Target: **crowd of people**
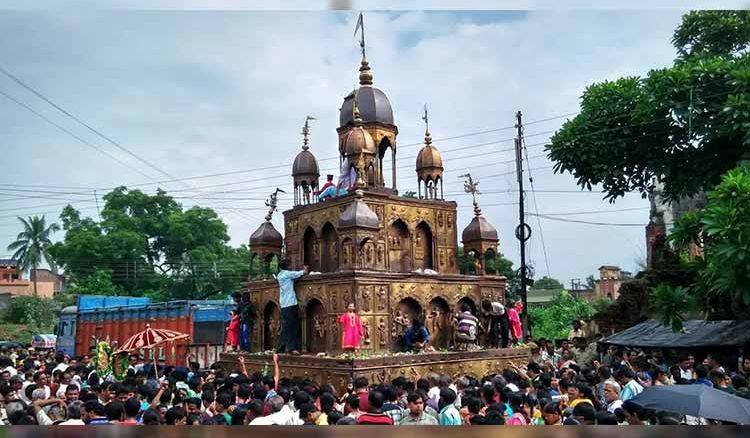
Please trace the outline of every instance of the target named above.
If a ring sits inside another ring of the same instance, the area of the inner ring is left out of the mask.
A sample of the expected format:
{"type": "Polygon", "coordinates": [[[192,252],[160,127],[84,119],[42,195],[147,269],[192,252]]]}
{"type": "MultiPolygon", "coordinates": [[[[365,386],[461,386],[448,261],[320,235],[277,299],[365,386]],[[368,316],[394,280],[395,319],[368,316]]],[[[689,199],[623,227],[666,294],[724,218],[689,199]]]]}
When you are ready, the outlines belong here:
{"type": "Polygon", "coordinates": [[[669,362],[672,352],[611,349],[601,352],[588,345],[576,346],[565,340],[555,347],[553,342],[540,339],[531,343],[531,360],[526,363],[508,363],[505,368],[486,376],[419,374],[412,368],[410,376],[373,382],[363,377],[356,377],[345,390],[303,378],[280,378],[279,356],[274,356],[274,368],[267,373],[248,373],[240,355],[238,370],[201,369],[192,361],[188,367],[155,366],[134,356],[125,377],[118,381],[111,375],[100,376],[90,356],[72,358],[61,353],[16,349],[0,351],[0,424],[23,425],[347,425],[575,425],[704,424],[710,420],[645,410],[629,400],[651,385],[706,385],[744,397],[749,397],[750,357],[730,369],[730,364],[713,354],[697,359],[686,353],[669,362]]]}

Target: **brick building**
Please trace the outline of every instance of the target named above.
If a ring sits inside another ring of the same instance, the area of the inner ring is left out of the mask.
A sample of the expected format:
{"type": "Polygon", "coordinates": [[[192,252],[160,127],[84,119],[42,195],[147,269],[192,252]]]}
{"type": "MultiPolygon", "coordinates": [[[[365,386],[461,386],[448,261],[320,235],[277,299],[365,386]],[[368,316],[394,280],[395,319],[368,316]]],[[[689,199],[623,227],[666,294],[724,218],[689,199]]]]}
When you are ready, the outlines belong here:
{"type": "Polygon", "coordinates": [[[604,265],[599,268],[600,277],[595,284],[595,291],[594,296],[597,298],[608,298],[614,300],[616,300],[619,295],[619,291],[624,281],[631,278],[631,273],[624,271],[619,266],[604,265]]]}
{"type": "Polygon", "coordinates": [[[30,296],[34,294],[34,278],[37,277],[37,292],[38,296],[46,298],[51,298],[63,290],[64,284],[64,280],[63,276],[42,268],[32,271],[29,279],[25,279],[22,272],[18,269],[17,261],[10,259],[0,259],[0,294],[9,294],[12,296],[30,296]]]}

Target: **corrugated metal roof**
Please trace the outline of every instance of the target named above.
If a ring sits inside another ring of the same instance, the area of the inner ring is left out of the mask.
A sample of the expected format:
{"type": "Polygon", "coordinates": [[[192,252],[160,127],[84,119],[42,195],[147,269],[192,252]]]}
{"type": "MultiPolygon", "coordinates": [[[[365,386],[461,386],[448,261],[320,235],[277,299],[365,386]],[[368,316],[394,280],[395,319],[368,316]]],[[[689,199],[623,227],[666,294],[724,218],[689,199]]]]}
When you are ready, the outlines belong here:
{"type": "Polygon", "coordinates": [[[665,348],[682,348],[732,346],[739,346],[750,342],[750,320],[724,320],[718,321],[688,320],[684,322],[683,332],[675,332],[654,320],[648,320],[622,331],[601,340],[600,343],[614,345],[636,347],[665,348]]]}

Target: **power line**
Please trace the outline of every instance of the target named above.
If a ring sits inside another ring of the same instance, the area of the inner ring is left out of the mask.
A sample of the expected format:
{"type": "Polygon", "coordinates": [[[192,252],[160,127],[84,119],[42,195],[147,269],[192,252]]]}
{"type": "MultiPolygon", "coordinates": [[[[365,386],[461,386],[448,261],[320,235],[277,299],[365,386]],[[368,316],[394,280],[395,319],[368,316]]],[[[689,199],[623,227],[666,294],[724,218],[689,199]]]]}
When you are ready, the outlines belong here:
{"type": "MultiPolygon", "coordinates": [[[[592,132],[579,135],[581,137],[619,130],[631,127],[641,126],[666,120],[663,118],[642,122],[624,125],[612,128],[607,128],[592,132]]],[[[278,164],[280,165],[269,166],[253,169],[248,169],[218,174],[212,174],[195,177],[188,177],[189,179],[206,178],[217,176],[224,176],[230,174],[243,173],[250,172],[254,170],[267,170],[271,168],[279,168],[288,167],[288,164],[278,164]]],[[[483,143],[456,148],[449,149],[445,149],[440,153],[462,150],[514,140],[510,138],[498,141],[483,143]]],[[[528,124],[538,123],[565,117],[572,115],[577,113],[568,113],[534,121],[527,123],[528,124]]],[[[705,98],[731,94],[732,90],[727,92],[717,93],[701,97],[705,98]]],[[[554,130],[550,130],[527,135],[527,137],[532,137],[554,132],[554,130]]],[[[477,133],[472,133],[445,138],[442,140],[460,138],[467,136],[479,134],[477,133]]],[[[318,161],[326,161],[339,160],[338,156],[319,159],[318,161]]],[[[417,146],[424,143],[419,142],[402,145],[400,147],[417,146]]],[[[509,129],[512,127],[504,127],[486,131],[491,132],[509,129]]],[[[531,147],[547,144],[547,141],[526,146],[531,147]]],[[[401,157],[403,159],[416,158],[416,155],[413,156],[401,157]]],[[[509,151],[513,151],[512,147],[498,152],[509,151]]],[[[442,139],[436,139],[435,143],[439,143],[442,139]]],[[[173,182],[171,181],[163,181],[158,183],[173,182]]],[[[632,138],[642,137],[641,134],[632,138]]],[[[704,87],[709,85],[705,83],[704,87]]],[[[676,104],[682,103],[678,101],[676,104]]],[[[483,130],[478,133],[483,133],[483,130]]],[[[149,185],[147,183],[142,185],[149,185]]]]}
{"type": "MultiPolygon", "coordinates": [[[[175,189],[170,192],[176,192],[189,190],[196,191],[199,189],[220,186],[237,184],[245,182],[250,182],[254,181],[267,180],[271,178],[288,178],[288,175],[281,175],[274,177],[265,177],[252,180],[219,184],[209,186],[186,189],[175,189]]],[[[451,162],[455,160],[477,157],[482,157],[493,154],[512,150],[512,148],[489,152],[470,155],[466,155],[450,159],[451,162]]],[[[481,143],[473,145],[464,146],[457,148],[444,150],[444,152],[449,152],[455,150],[463,150],[471,148],[475,148],[491,144],[496,144],[503,141],[495,141],[493,142],[481,143]]],[[[202,199],[207,196],[211,196],[212,194],[218,192],[207,192],[205,193],[199,192],[199,196],[192,197],[186,196],[181,199],[202,199]]],[[[484,176],[481,178],[489,178],[508,175],[514,172],[504,172],[497,174],[484,176]]],[[[248,200],[260,200],[260,198],[226,198],[227,201],[248,200]]],[[[493,165],[505,163],[512,161],[512,160],[490,163],[480,164],[479,166],[493,165]]],[[[71,194],[84,196],[88,196],[88,193],[78,192],[68,192],[71,194]]],[[[545,144],[547,142],[542,142],[530,145],[526,145],[527,148],[545,144]]],[[[568,191],[568,193],[591,193],[593,192],[575,191],[568,191]]],[[[541,135],[548,133],[547,131],[543,132],[537,133],[528,136],[541,135]]],[[[399,169],[412,167],[408,163],[407,165],[399,166],[399,169]]],[[[621,126],[616,128],[610,128],[609,130],[621,129],[626,126],[621,126]]],[[[265,187],[275,187],[279,184],[273,184],[265,187]]],[[[217,198],[212,196],[210,200],[220,200],[217,198]]],[[[538,154],[535,158],[544,156],[544,154],[538,154]]],[[[244,209],[236,209],[236,211],[241,211],[244,209]]],[[[541,168],[531,169],[532,170],[537,170],[541,168]]],[[[464,195],[462,192],[457,195],[464,195]]],[[[227,191],[223,193],[228,193],[232,191],[227,191]]],[[[545,168],[550,168],[554,166],[550,166],[545,168]]],[[[146,185],[149,183],[145,183],[141,185],[146,185]]],[[[240,189],[235,191],[244,191],[240,189]]],[[[415,158],[413,157],[404,157],[407,158],[415,158]]],[[[58,198],[49,198],[52,199],[60,199],[58,198]]],[[[12,185],[16,187],[20,185],[12,185]]],[[[174,196],[175,198],[179,198],[178,196],[174,196]]],[[[558,193],[562,193],[559,190],[558,193]]]]}
{"type": "MultiPolygon", "coordinates": [[[[251,169],[245,169],[238,171],[219,173],[193,177],[189,177],[177,179],[173,178],[171,180],[161,181],[157,181],[153,183],[143,183],[130,186],[135,187],[146,185],[166,183],[201,178],[207,178],[232,174],[248,172],[258,170],[265,170],[275,168],[287,167],[289,164],[278,164],[280,165],[268,166],[251,169]]],[[[487,130],[474,132],[445,138],[436,140],[436,142],[460,138],[511,129],[513,127],[506,127],[498,128],[487,130]]],[[[539,123],[565,117],[577,114],[577,112],[572,112],[563,114],[529,122],[527,124],[539,123]]],[[[645,124],[650,122],[641,122],[643,123],[625,125],[614,128],[610,128],[590,133],[586,133],[585,135],[590,135],[603,132],[616,130],[639,125],[645,124]]],[[[719,82],[726,79],[718,79],[718,80],[707,83],[695,88],[702,88],[707,86],[712,83],[719,82]]],[[[30,88],[26,84],[22,84],[15,76],[10,75],[10,77],[23,86],[28,89],[30,88]]],[[[35,90],[29,90],[33,92],[50,103],[55,105],[35,90]]],[[[730,92],[725,93],[717,93],[713,95],[703,96],[704,98],[722,95],[725,94],[730,94],[730,92]]],[[[418,142],[409,144],[401,145],[401,147],[414,146],[422,144],[418,142]]],[[[339,159],[337,157],[330,157],[319,160],[320,161],[339,159]]],[[[10,99],[24,107],[28,107],[12,98],[10,99]]],[[[544,144],[543,143],[532,145],[528,145],[528,147],[544,144]]],[[[544,134],[542,133],[537,133],[529,136],[544,134]]],[[[654,121],[662,121],[665,119],[658,119],[654,121]]],[[[37,113],[29,108],[27,108],[36,114],[37,113]]],[[[139,171],[138,171],[136,172],[146,175],[139,171]]],[[[69,133],[75,137],[75,134],[69,133]]],[[[7,70],[3,71],[7,73],[7,70]]]]}
{"type": "MultiPolygon", "coordinates": [[[[234,198],[222,198],[211,195],[221,193],[232,193],[240,191],[245,192],[243,189],[222,192],[216,191],[204,193],[198,192],[199,196],[180,196],[179,192],[184,191],[179,189],[173,189],[168,192],[172,198],[177,200],[182,199],[202,200],[209,196],[209,200],[242,201],[262,201],[266,198],[256,198],[240,197],[234,198]],[[179,194],[174,195],[175,191],[179,194]]],[[[68,201],[58,204],[44,204],[35,206],[19,207],[1,210],[1,211],[21,210],[59,205],[64,206],[71,202],[84,203],[94,202],[89,199],[68,199],[57,197],[37,195],[30,195],[28,196],[15,196],[19,199],[33,198],[50,199],[56,199],[68,201]]],[[[0,188],[0,194],[4,191],[9,192],[42,193],[58,195],[69,195],[82,196],[87,198],[91,195],[89,191],[63,191],[32,189],[7,189],[0,188]]],[[[445,162],[450,162],[507,151],[507,149],[503,150],[445,159],[445,162]]],[[[481,166],[509,163],[515,160],[505,160],[482,164],[481,166]]],[[[508,172],[494,175],[487,175],[483,178],[490,178],[507,175],[508,172]]],[[[255,188],[271,187],[279,187],[279,184],[272,184],[255,188]]],[[[259,178],[249,181],[264,181],[268,178],[259,178]]],[[[405,165],[398,168],[411,168],[411,165],[405,165]]],[[[533,158],[539,158],[545,155],[541,153],[533,158]]],[[[404,177],[402,176],[403,181],[409,181],[404,177]]],[[[198,186],[196,189],[203,188],[198,186]]],[[[237,184],[233,182],[228,184],[237,184]]]]}
{"type": "MultiPolygon", "coordinates": [[[[547,277],[551,277],[549,262],[543,231],[540,218],[537,216],[536,218],[539,229],[540,239],[542,246],[546,269],[547,277]]],[[[536,197],[533,177],[531,171],[530,164],[529,164],[528,177],[531,189],[533,203],[534,205],[534,212],[539,214],[539,211],[536,197]]],[[[521,137],[524,155],[527,163],[531,162],[530,161],[528,155],[528,149],[526,146],[524,137],[521,137]]]]}
{"type": "MultiPolygon", "coordinates": [[[[170,179],[176,179],[175,177],[131,151],[127,148],[73,114],[66,110],[32,87],[24,82],[1,66],[0,67],[0,72],[7,76],[22,87],[47,103],[57,110],[86,128],[95,134],[137,160],[154,170],[170,179]]],[[[253,221],[258,218],[245,217],[253,221]]],[[[20,103],[18,100],[13,99],[15,102],[20,103]]],[[[40,115],[39,113],[34,112],[35,114],[40,115]]],[[[23,106],[28,108],[26,105],[23,106]]],[[[243,215],[244,213],[239,213],[243,215]]]]}
{"type": "Polygon", "coordinates": [[[147,178],[151,178],[150,176],[133,167],[97,146],[87,141],[60,125],[38,112],[32,108],[1,90],[0,89],[0,94],[50,124],[69,135],[83,144],[88,146],[105,155],[122,165],[135,172],[147,178]]]}
{"type": "Polygon", "coordinates": [[[68,111],[61,107],[43,94],[24,82],[1,66],[0,67],[0,72],[7,76],[22,87],[47,103],[68,117],[72,119],[119,149],[157,172],[170,178],[174,178],[166,172],[147,161],[112,139],[68,111]]]}
{"type": "Polygon", "coordinates": [[[606,226],[631,227],[645,227],[647,224],[637,223],[616,223],[598,222],[579,220],[572,219],[568,219],[552,216],[541,214],[530,213],[531,215],[540,217],[545,219],[564,222],[593,225],[606,226]]]}
{"type": "Polygon", "coordinates": [[[632,211],[637,211],[650,210],[650,207],[634,207],[632,208],[627,208],[611,210],[597,210],[591,211],[569,212],[556,213],[552,212],[544,213],[538,213],[547,216],[571,216],[580,215],[601,214],[621,212],[632,211]]]}

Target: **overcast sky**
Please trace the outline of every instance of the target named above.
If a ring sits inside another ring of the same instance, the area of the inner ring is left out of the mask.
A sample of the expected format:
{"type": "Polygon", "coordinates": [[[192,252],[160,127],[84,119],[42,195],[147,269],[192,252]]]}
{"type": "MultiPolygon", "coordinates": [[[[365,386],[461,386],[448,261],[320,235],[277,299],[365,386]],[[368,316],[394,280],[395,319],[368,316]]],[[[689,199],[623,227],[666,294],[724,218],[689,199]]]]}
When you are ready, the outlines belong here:
{"type": "MultiPolygon", "coordinates": [[[[97,196],[118,185],[134,185],[151,192],[159,185],[184,204],[215,208],[228,224],[233,246],[245,242],[265,215],[263,200],[273,187],[290,188],[291,162],[301,146],[300,131],[306,115],[313,115],[311,149],[320,161],[323,175],[336,164],[338,107],[357,82],[360,50],[353,36],[356,12],[158,11],[47,12],[41,11],[0,11],[0,65],[73,114],[155,167],[149,167],[71,120],[5,76],[0,75],[0,90],[79,137],[79,141],[0,93],[0,143],[2,170],[0,177],[0,247],[3,251],[19,230],[16,215],[46,214],[53,221],[69,199],[86,215],[97,217],[97,196]],[[173,178],[197,177],[228,172],[233,174],[155,184],[173,178]]],[[[649,69],[670,66],[675,55],[669,39],[682,14],[677,11],[572,11],[405,12],[365,13],[367,48],[375,85],[389,96],[399,130],[399,189],[416,189],[414,161],[424,130],[420,115],[425,102],[429,108],[432,135],[445,160],[445,192],[459,203],[459,224],[462,228],[471,217],[471,198],[463,193],[458,175],[470,171],[480,183],[483,214],[500,230],[500,250],[517,264],[519,251],[512,233],[517,220],[515,184],[512,128],[442,141],[449,137],[513,126],[515,111],[523,111],[537,204],[529,194],[528,210],[574,220],[639,226],[596,225],[555,221],[530,218],[533,231],[529,253],[539,278],[548,273],[540,238],[543,232],[551,275],[565,282],[594,273],[601,264],[615,264],[633,272],[645,257],[645,225],[648,220],[648,202],[632,195],[609,205],[599,193],[579,193],[571,175],[554,175],[543,153],[543,144],[577,107],[582,90],[593,82],[647,73],[649,69]]],[[[280,213],[275,218],[277,229],[282,230],[280,213]]],[[[291,204],[289,195],[281,203],[287,209],[291,204]]]]}

